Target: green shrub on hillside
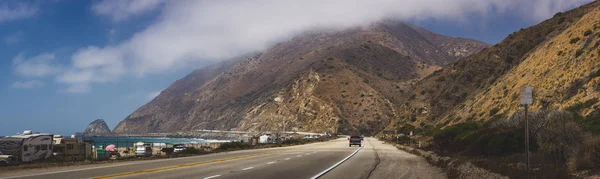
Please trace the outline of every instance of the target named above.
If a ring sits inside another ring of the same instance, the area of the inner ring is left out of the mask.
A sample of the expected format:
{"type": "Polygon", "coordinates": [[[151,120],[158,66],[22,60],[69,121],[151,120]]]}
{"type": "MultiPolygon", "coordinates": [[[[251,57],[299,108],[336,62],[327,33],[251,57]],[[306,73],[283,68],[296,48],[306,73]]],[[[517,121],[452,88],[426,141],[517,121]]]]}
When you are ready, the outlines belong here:
{"type": "Polygon", "coordinates": [[[576,57],[578,57],[582,55],[584,51],[582,50],[584,49],[578,49],[575,54],[576,57]]]}
{"type": "Polygon", "coordinates": [[[580,39],[580,37],[574,37],[576,38],[572,38],[570,41],[570,44],[574,44],[577,43],[580,39]]]}
{"type": "Polygon", "coordinates": [[[600,76],[600,69],[597,70],[591,74],[590,73],[590,77],[588,78],[592,79],[597,77],[600,76]]]}
{"type": "Polygon", "coordinates": [[[584,32],[584,36],[588,36],[592,34],[592,31],[590,30],[588,30],[584,32]]]}
{"type": "Polygon", "coordinates": [[[491,109],[489,113],[489,116],[493,116],[494,115],[498,112],[499,112],[499,108],[495,107],[496,108],[491,109]]]}
{"type": "Polygon", "coordinates": [[[445,77],[443,76],[441,76],[435,80],[438,82],[444,82],[445,81],[445,77]]]}
{"type": "Polygon", "coordinates": [[[584,117],[584,120],[582,121],[582,125],[584,129],[590,132],[595,135],[600,135],[600,109],[596,109],[594,110],[584,117]]]}
{"type": "Polygon", "coordinates": [[[582,110],[590,107],[597,103],[600,100],[597,98],[592,98],[588,100],[587,100],[584,102],[579,102],[572,105],[564,109],[567,111],[575,113],[580,113],[581,111],[582,110]]]}

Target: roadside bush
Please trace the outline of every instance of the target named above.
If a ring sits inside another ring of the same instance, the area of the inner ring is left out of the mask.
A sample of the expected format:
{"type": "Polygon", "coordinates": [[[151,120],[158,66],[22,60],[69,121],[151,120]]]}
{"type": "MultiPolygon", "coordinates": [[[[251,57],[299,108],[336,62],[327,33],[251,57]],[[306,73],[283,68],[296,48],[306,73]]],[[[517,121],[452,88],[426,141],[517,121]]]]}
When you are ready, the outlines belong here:
{"type": "Polygon", "coordinates": [[[224,151],[231,150],[236,150],[245,149],[249,149],[253,147],[250,143],[238,142],[226,142],[228,143],[223,143],[217,148],[220,150],[226,150],[224,151]]]}
{"type": "Polygon", "coordinates": [[[178,153],[181,154],[202,154],[204,151],[194,147],[186,147],[185,149],[178,153]]]}
{"type": "Polygon", "coordinates": [[[305,139],[288,139],[290,140],[286,140],[282,142],[282,144],[287,145],[299,145],[308,143],[309,141],[305,139]]]}
{"type": "Polygon", "coordinates": [[[471,133],[481,129],[480,124],[475,122],[467,122],[448,127],[445,129],[440,131],[433,136],[433,141],[436,146],[438,146],[441,151],[450,152],[458,152],[466,149],[465,144],[461,139],[471,133]]]}
{"type": "Polygon", "coordinates": [[[580,150],[579,151],[577,158],[577,169],[581,170],[592,169],[600,169],[600,136],[595,136],[587,135],[584,140],[583,144],[580,150]]]}
{"type": "Polygon", "coordinates": [[[174,152],[174,148],[172,147],[170,148],[163,148],[162,147],[161,152],[163,152],[168,155],[172,154],[174,152]]]}
{"type": "Polygon", "coordinates": [[[554,162],[558,165],[566,164],[568,159],[575,154],[582,144],[583,132],[579,124],[574,119],[573,114],[561,111],[554,111],[548,114],[546,123],[536,135],[538,145],[541,151],[551,155],[554,162]]]}

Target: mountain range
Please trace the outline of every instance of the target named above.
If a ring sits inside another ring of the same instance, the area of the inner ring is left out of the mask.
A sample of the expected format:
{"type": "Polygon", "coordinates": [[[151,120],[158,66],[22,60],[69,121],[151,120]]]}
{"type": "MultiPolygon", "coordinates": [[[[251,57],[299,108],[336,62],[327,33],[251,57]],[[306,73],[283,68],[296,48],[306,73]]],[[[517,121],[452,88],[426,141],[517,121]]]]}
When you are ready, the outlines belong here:
{"type": "Polygon", "coordinates": [[[199,69],[174,83],[154,99],[131,114],[114,129],[114,133],[141,133],[187,131],[202,129],[257,131],[297,131],[374,134],[384,130],[396,131],[405,129],[442,127],[470,121],[483,121],[505,119],[523,108],[519,105],[520,88],[526,85],[534,87],[534,104],[530,105],[531,110],[564,110],[572,112],[585,119],[584,123],[600,126],[600,12],[600,1],[595,1],[583,6],[561,13],[536,25],[512,33],[499,43],[492,46],[475,40],[443,36],[410,24],[388,20],[368,26],[342,30],[317,30],[306,32],[253,56],[237,58],[199,69]]]}
{"type": "Polygon", "coordinates": [[[256,131],[295,131],[349,133],[376,133],[401,117],[399,111],[405,103],[403,96],[410,94],[415,84],[435,71],[477,52],[490,45],[476,40],[443,36],[413,25],[396,21],[386,20],[368,26],[342,30],[316,30],[303,33],[287,41],[279,43],[257,55],[229,60],[210,66],[201,68],[175,82],[151,101],[128,116],[114,128],[113,133],[143,133],[188,131],[202,129],[256,131]]]}

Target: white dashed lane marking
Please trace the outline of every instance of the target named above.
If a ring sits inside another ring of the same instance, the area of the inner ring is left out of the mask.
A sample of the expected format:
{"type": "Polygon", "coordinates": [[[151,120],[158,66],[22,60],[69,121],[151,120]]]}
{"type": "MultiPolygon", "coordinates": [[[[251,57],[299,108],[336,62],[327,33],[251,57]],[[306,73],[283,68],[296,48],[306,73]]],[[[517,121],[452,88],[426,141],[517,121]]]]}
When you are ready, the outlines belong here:
{"type": "Polygon", "coordinates": [[[206,179],[210,179],[222,176],[220,175],[215,175],[213,176],[203,178],[206,179]]]}
{"type": "Polygon", "coordinates": [[[272,164],[277,162],[270,162],[266,164],[272,164]]]}
{"type": "Polygon", "coordinates": [[[285,160],[290,160],[290,158],[285,158],[285,160]]]}
{"type": "Polygon", "coordinates": [[[255,168],[253,167],[249,167],[242,169],[243,170],[249,170],[255,168]]]}

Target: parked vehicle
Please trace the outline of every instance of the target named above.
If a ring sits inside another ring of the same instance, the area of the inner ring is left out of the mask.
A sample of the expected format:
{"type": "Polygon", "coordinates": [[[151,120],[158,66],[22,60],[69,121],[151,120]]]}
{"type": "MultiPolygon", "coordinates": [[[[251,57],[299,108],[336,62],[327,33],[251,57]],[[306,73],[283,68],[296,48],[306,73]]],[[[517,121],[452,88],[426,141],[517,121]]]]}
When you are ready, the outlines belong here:
{"type": "Polygon", "coordinates": [[[349,139],[349,147],[352,147],[352,145],[358,145],[360,148],[362,144],[362,138],[359,136],[350,136],[349,139]]]}
{"type": "Polygon", "coordinates": [[[140,142],[136,144],[136,151],[135,149],[136,156],[141,157],[147,156],[146,157],[153,155],[152,154],[152,148],[150,144],[145,144],[141,142],[140,142]]]}
{"type": "Polygon", "coordinates": [[[16,156],[10,155],[2,155],[0,152],[0,166],[6,166],[13,165],[17,163],[18,159],[16,156]]]}
{"type": "Polygon", "coordinates": [[[174,145],[174,151],[172,152],[178,153],[184,151],[186,148],[184,144],[176,144],[178,145],[174,145]]]}
{"type": "Polygon", "coordinates": [[[45,159],[52,156],[54,147],[53,142],[53,134],[46,134],[34,133],[30,130],[26,130],[23,134],[19,135],[10,136],[0,139],[0,152],[6,155],[11,155],[17,158],[18,161],[27,162],[38,160],[45,159]]]}

